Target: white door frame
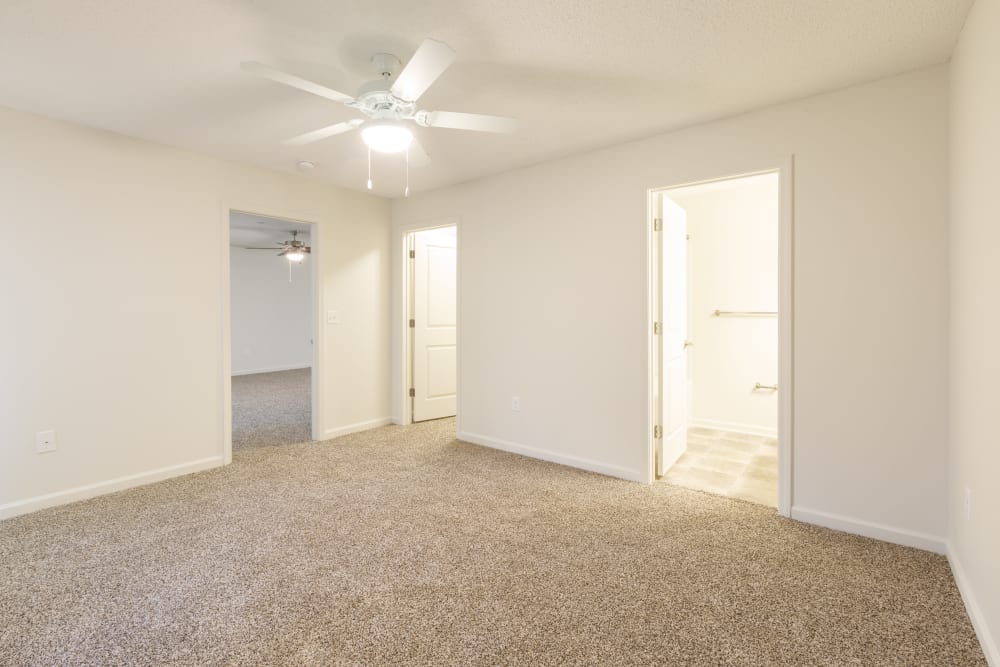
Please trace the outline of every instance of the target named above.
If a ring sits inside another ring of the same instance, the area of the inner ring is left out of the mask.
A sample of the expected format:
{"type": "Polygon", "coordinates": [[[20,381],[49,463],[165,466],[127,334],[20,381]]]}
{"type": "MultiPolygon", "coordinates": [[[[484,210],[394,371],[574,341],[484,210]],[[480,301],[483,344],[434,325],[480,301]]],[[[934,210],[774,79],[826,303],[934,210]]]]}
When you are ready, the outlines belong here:
{"type": "Polygon", "coordinates": [[[308,262],[312,287],[312,331],[313,335],[311,377],[311,436],[313,440],[321,440],[325,429],[321,407],[323,403],[323,382],[325,326],[323,318],[319,316],[324,299],[324,287],[319,278],[319,268],[323,244],[323,226],[294,211],[273,211],[269,207],[239,206],[223,203],[221,221],[222,256],[220,261],[222,292],[219,297],[222,305],[221,320],[221,369],[223,428],[222,449],[224,465],[232,462],[232,399],[231,388],[232,366],[230,225],[230,212],[240,212],[310,225],[310,257],[308,262]]]}
{"type": "Polygon", "coordinates": [[[763,165],[758,169],[694,181],[681,182],[647,190],[646,242],[647,246],[647,317],[644,323],[647,333],[647,356],[649,360],[647,396],[648,402],[648,446],[647,479],[650,484],[655,480],[655,450],[654,427],[658,419],[655,403],[655,384],[658,380],[658,370],[653,369],[654,347],[657,341],[652,326],[656,311],[654,284],[654,263],[659,260],[653,230],[653,220],[656,214],[656,197],[666,191],[694,185],[735,179],[768,173],[777,173],[779,182],[779,228],[778,367],[778,488],[777,510],[780,515],[790,518],[793,495],[793,380],[794,346],[793,342],[794,250],[794,238],[793,155],[776,162],[763,165]]]}
{"type": "Polygon", "coordinates": [[[462,247],[460,218],[452,217],[429,221],[417,222],[397,225],[394,243],[396,258],[400,279],[397,284],[399,291],[399,297],[394,305],[396,328],[399,335],[397,352],[400,364],[395,373],[399,383],[397,398],[400,407],[394,421],[398,424],[408,425],[412,423],[412,405],[408,390],[412,385],[412,339],[408,323],[411,306],[411,275],[408,251],[408,236],[414,232],[451,227],[456,227],[456,320],[457,324],[456,339],[456,431],[461,432],[461,375],[462,329],[461,322],[462,306],[461,253],[462,247]]]}

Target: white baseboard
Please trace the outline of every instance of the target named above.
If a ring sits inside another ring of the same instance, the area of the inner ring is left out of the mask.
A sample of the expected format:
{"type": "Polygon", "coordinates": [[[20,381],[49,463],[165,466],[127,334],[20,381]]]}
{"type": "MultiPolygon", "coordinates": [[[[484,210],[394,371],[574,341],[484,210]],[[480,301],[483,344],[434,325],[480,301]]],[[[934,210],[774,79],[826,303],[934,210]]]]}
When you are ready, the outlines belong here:
{"type": "Polygon", "coordinates": [[[380,418],[325,430],[322,440],[327,440],[354,433],[392,424],[394,420],[390,417],[380,418]]]}
{"type": "Polygon", "coordinates": [[[149,484],[182,475],[198,472],[223,465],[223,459],[220,455],[190,462],[162,468],[60,491],[0,505],[0,519],[5,519],[46,508],[83,500],[110,493],[149,484]]]}
{"type": "Polygon", "coordinates": [[[950,540],[947,545],[947,556],[953,575],[974,629],[988,663],[992,667],[1000,667],[1000,651],[996,640],[992,635],[980,608],[976,596],[950,540]]]}
{"type": "Polygon", "coordinates": [[[564,465],[622,479],[644,483],[648,481],[644,472],[573,456],[495,438],[467,432],[459,432],[456,437],[462,441],[564,465]]]}
{"type": "Polygon", "coordinates": [[[947,544],[945,538],[915,531],[890,526],[806,508],[792,506],[791,518],[795,520],[883,541],[941,554],[946,554],[947,544]]]}
{"type": "Polygon", "coordinates": [[[704,419],[689,418],[689,427],[703,428],[722,431],[773,438],[777,438],[777,427],[772,428],[704,419]]]}
{"type": "Polygon", "coordinates": [[[242,370],[238,371],[234,370],[231,373],[232,376],[239,376],[257,374],[276,372],[292,370],[297,370],[311,368],[311,364],[308,363],[304,365],[295,365],[271,367],[247,370],[242,370]]]}

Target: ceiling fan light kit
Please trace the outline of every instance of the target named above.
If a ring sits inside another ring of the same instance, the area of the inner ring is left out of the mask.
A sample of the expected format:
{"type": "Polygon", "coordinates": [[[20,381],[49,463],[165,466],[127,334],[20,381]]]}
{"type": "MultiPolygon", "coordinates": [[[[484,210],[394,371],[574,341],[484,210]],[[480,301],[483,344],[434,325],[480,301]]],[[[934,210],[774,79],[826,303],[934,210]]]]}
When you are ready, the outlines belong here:
{"type": "Polygon", "coordinates": [[[454,61],[455,53],[447,44],[431,39],[425,39],[407,64],[400,71],[401,61],[393,54],[377,53],[370,60],[381,78],[363,85],[354,97],[257,62],[245,62],[240,66],[247,72],[338,102],[363,114],[369,120],[357,119],[338,123],[297,136],[286,141],[285,145],[300,146],[361,128],[362,138],[369,150],[368,190],[372,188],[370,151],[392,154],[406,153],[406,185],[403,196],[409,195],[409,161],[413,152],[417,165],[430,160],[408,126],[409,122],[427,128],[445,128],[494,133],[509,133],[516,130],[516,120],[507,117],[457,112],[418,110],[415,103],[454,61]]]}
{"type": "Polygon", "coordinates": [[[413,134],[410,129],[401,124],[383,121],[367,121],[361,128],[362,137],[367,146],[374,151],[382,153],[399,153],[407,150],[413,139],[413,134]]]}

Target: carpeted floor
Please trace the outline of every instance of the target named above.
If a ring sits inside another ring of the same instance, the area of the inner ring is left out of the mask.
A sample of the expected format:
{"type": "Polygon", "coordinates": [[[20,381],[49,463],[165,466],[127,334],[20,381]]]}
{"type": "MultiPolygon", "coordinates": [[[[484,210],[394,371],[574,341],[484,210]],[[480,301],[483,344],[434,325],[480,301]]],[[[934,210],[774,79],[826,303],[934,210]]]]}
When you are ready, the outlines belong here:
{"type": "Polygon", "coordinates": [[[783,520],[763,506],[660,484],[647,487],[457,442],[452,419],[406,427],[386,427],[332,441],[245,450],[227,467],[0,522],[0,665],[19,665],[639,664],[717,665],[985,665],[944,557],[783,520]]]}
{"type": "Polygon", "coordinates": [[[304,442],[311,439],[311,368],[237,376],[232,376],[232,431],[233,451],[304,442]]]}

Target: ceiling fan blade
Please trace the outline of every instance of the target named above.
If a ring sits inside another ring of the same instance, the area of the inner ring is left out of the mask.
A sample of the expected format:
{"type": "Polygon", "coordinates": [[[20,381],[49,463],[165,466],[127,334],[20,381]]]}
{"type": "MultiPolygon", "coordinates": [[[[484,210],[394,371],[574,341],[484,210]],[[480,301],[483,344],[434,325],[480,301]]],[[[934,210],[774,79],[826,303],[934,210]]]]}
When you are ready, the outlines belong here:
{"type": "Polygon", "coordinates": [[[498,133],[511,133],[515,131],[518,123],[516,119],[507,117],[457,112],[439,111],[432,111],[428,112],[419,112],[417,116],[418,123],[429,127],[446,128],[498,133]]]}
{"type": "Polygon", "coordinates": [[[349,121],[338,123],[297,136],[284,141],[283,144],[289,146],[301,146],[356,129],[359,126],[364,122],[362,119],[353,119],[349,121]]]}
{"type": "Polygon", "coordinates": [[[442,42],[430,39],[425,39],[407,64],[396,78],[391,89],[393,95],[407,101],[416,101],[452,63],[455,57],[455,52],[447,45],[442,42]]]}
{"type": "Polygon", "coordinates": [[[338,102],[344,103],[353,101],[353,97],[327,87],[302,78],[276,69],[258,62],[243,62],[240,67],[245,71],[282,84],[286,85],[338,102]]]}
{"type": "Polygon", "coordinates": [[[431,160],[429,156],[418,139],[414,136],[408,148],[408,158],[410,166],[418,167],[422,167],[430,164],[431,160]]]}
{"type": "Polygon", "coordinates": [[[282,249],[279,247],[245,247],[242,249],[255,250],[269,250],[282,249]]]}

